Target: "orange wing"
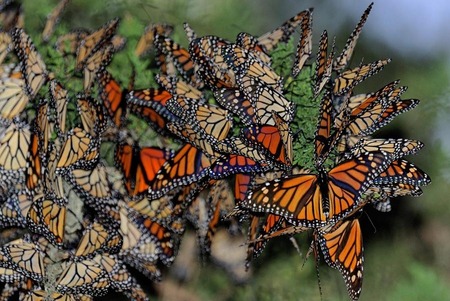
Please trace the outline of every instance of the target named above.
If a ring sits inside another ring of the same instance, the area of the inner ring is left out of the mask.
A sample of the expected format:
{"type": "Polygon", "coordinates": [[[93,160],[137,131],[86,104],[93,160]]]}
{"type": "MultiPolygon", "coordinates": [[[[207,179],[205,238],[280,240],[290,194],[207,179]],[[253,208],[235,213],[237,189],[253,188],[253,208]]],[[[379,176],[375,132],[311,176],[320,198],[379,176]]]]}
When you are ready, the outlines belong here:
{"type": "Polygon", "coordinates": [[[115,153],[116,163],[122,170],[124,175],[125,185],[129,194],[132,195],[136,195],[147,191],[151,183],[155,178],[156,174],[166,161],[170,159],[173,154],[171,150],[154,147],[145,147],[141,148],[137,145],[119,144],[115,153]]]}
{"type": "Polygon", "coordinates": [[[212,162],[202,152],[190,144],[185,144],[182,148],[178,150],[174,156],[166,162],[163,165],[156,175],[155,179],[153,180],[149,189],[150,197],[154,199],[161,197],[167,192],[179,186],[185,186],[202,179],[209,173],[209,168],[212,162]]]}
{"type": "Polygon", "coordinates": [[[273,214],[282,216],[294,224],[303,226],[312,227],[323,225],[327,220],[322,203],[322,196],[318,182],[318,177],[313,174],[301,174],[281,179],[276,179],[267,183],[261,187],[254,189],[240,205],[242,207],[254,212],[268,212],[273,214]]]}
{"type": "Polygon", "coordinates": [[[276,126],[262,125],[264,126],[256,126],[244,129],[244,136],[251,141],[257,142],[259,144],[263,146],[266,151],[268,151],[273,159],[282,163],[290,166],[292,158],[288,154],[288,148],[282,135],[278,127],[276,126]]]}
{"type": "Polygon", "coordinates": [[[117,127],[121,126],[125,118],[126,114],[126,103],[124,98],[124,94],[126,94],[126,90],[123,90],[118,82],[114,79],[110,73],[105,70],[97,74],[99,81],[99,92],[100,98],[104,106],[107,110],[109,115],[112,119],[114,123],[117,127]]]}
{"type": "Polygon", "coordinates": [[[363,240],[360,226],[358,218],[357,219],[349,220],[343,222],[331,232],[324,234],[318,234],[318,241],[325,259],[325,260],[330,267],[337,268],[341,273],[346,283],[348,292],[352,300],[358,300],[359,296],[361,292],[363,276],[363,240]]]}
{"type": "Polygon", "coordinates": [[[126,102],[129,109],[132,113],[137,115],[147,121],[150,126],[158,132],[165,134],[170,133],[167,129],[167,123],[177,120],[177,118],[166,107],[167,102],[172,98],[171,94],[165,90],[161,89],[154,89],[149,89],[130,91],[126,96],[126,102]]]}
{"type": "Polygon", "coordinates": [[[340,71],[346,67],[349,62],[351,58],[358,39],[362,29],[365,23],[372,8],[373,4],[372,2],[365,11],[361,17],[359,22],[353,31],[350,35],[341,53],[335,60],[333,63],[333,70],[340,71]]]}
{"type": "Polygon", "coordinates": [[[344,161],[335,167],[328,173],[327,180],[327,188],[328,204],[325,205],[329,207],[328,220],[340,220],[354,210],[355,206],[359,204],[361,197],[368,188],[372,185],[374,178],[378,176],[381,172],[387,168],[393,158],[384,152],[375,152],[371,153],[365,153],[357,157],[344,161]]]}
{"type": "Polygon", "coordinates": [[[312,53],[312,14],[313,8],[304,11],[304,15],[301,22],[301,36],[297,48],[295,60],[293,67],[292,74],[295,78],[299,74],[303,67],[306,61],[312,53]]]}
{"type": "Polygon", "coordinates": [[[322,34],[320,40],[319,51],[317,57],[315,73],[314,96],[316,97],[321,91],[329,80],[331,76],[332,66],[332,59],[335,51],[331,51],[327,57],[328,41],[328,37],[326,29],[322,34]]]}

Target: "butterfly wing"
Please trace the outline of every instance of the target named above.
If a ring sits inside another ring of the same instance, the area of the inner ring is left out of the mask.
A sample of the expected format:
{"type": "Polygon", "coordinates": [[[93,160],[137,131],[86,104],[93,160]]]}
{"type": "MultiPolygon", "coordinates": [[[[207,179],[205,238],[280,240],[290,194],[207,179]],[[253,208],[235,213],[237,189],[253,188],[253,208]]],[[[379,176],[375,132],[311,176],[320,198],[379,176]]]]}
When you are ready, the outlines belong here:
{"type": "Polygon", "coordinates": [[[343,221],[341,224],[332,231],[319,236],[318,241],[326,262],[330,266],[339,270],[343,277],[346,284],[349,295],[352,300],[358,300],[362,289],[363,271],[363,250],[362,233],[358,219],[343,221]]]}

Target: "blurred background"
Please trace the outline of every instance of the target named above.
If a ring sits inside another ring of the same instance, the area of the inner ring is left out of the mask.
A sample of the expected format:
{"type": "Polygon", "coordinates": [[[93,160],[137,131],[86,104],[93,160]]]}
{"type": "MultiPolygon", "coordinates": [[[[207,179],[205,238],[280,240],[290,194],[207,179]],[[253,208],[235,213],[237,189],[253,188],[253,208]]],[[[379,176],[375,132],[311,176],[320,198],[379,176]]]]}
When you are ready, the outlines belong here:
{"type": "MultiPolygon", "coordinates": [[[[381,137],[400,137],[422,140],[426,147],[410,159],[431,176],[433,184],[423,188],[424,194],[418,198],[399,198],[392,201],[393,209],[391,213],[381,213],[368,209],[361,218],[364,234],[365,256],[363,291],[359,300],[450,300],[450,209],[448,197],[450,193],[450,62],[450,3],[445,0],[426,1],[422,0],[377,0],[359,39],[351,64],[356,67],[363,58],[365,62],[391,57],[392,62],[381,72],[357,87],[360,92],[374,91],[393,80],[400,79],[402,84],[409,87],[403,98],[416,98],[422,101],[417,108],[398,117],[377,135],[381,137]]],[[[233,40],[239,32],[245,31],[257,36],[275,28],[301,10],[314,7],[313,22],[313,54],[316,50],[321,31],[327,29],[329,36],[336,36],[336,47],[340,50],[370,1],[362,0],[319,1],[279,0],[229,0],[223,1],[197,0],[186,1],[154,0],[112,0],[108,1],[86,0],[72,0],[63,16],[65,26],[72,28],[82,27],[96,28],[115,16],[123,17],[125,23],[135,25],[121,30],[131,43],[139,38],[146,24],[163,21],[176,27],[174,39],[186,47],[187,41],[181,27],[186,20],[199,35],[216,35],[233,40]]],[[[304,259],[309,246],[304,236],[297,237],[300,254],[287,238],[274,239],[259,259],[255,260],[250,271],[245,273],[242,265],[237,267],[223,261],[218,257],[213,258],[220,265],[209,262],[202,263],[196,256],[180,258],[177,266],[165,272],[162,283],[154,287],[149,283],[148,288],[162,300],[348,300],[345,285],[339,272],[329,268],[321,261],[318,266],[322,291],[320,295],[314,256],[304,259]]],[[[24,1],[27,27],[42,27],[45,19],[33,17],[29,12],[36,12],[36,16],[45,16],[58,1],[29,1],[24,1]]],[[[225,252],[225,258],[231,258],[236,248],[246,250],[240,243],[226,242],[219,249],[225,252]]],[[[184,237],[185,248],[195,249],[195,238],[184,237]]]]}

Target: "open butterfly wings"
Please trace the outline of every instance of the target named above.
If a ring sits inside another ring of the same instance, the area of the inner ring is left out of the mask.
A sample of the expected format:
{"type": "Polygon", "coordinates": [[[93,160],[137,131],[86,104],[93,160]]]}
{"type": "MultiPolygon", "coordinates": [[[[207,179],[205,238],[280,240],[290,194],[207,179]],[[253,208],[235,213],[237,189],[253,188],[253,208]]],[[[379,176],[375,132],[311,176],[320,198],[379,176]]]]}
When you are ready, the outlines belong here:
{"type": "Polygon", "coordinates": [[[380,152],[366,153],[352,159],[347,160],[339,164],[327,173],[323,172],[317,174],[301,174],[268,182],[259,189],[253,190],[239,206],[254,212],[269,212],[283,217],[294,224],[310,227],[318,227],[330,222],[335,222],[345,217],[358,205],[362,195],[371,185],[375,177],[385,170],[392,159],[388,154],[380,152]]]}

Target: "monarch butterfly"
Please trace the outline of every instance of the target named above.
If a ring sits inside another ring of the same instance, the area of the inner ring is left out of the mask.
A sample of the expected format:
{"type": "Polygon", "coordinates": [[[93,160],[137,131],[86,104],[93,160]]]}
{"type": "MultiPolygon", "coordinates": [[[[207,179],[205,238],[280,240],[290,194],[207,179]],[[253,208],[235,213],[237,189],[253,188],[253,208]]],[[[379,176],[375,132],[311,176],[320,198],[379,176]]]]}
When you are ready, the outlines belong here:
{"type": "Polygon", "coordinates": [[[174,212],[174,205],[172,199],[172,194],[168,195],[165,195],[158,199],[153,200],[149,200],[144,194],[140,194],[135,197],[126,204],[130,207],[135,210],[140,214],[151,219],[161,223],[161,224],[165,224],[165,221],[173,218],[174,212]]]}
{"type": "Polygon", "coordinates": [[[61,293],[65,294],[69,293],[80,294],[86,294],[100,296],[106,294],[110,284],[108,277],[107,279],[106,270],[101,265],[92,259],[85,259],[83,260],[70,262],[56,281],[56,289],[61,293]]]}
{"type": "Polygon", "coordinates": [[[46,83],[48,79],[48,74],[45,64],[30,38],[23,29],[18,28],[13,30],[11,34],[14,44],[15,50],[17,53],[21,62],[22,73],[26,84],[26,89],[28,94],[31,99],[35,97],[42,85],[46,83]]]}
{"type": "MultiPolygon", "coordinates": [[[[32,291],[28,291],[25,296],[23,292],[21,296],[19,296],[23,298],[20,300],[29,301],[40,301],[49,299],[57,301],[74,301],[76,300],[74,295],[70,294],[60,294],[59,292],[55,292],[49,293],[44,290],[38,289],[33,289],[32,291]]],[[[79,300],[84,300],[88,298],[91,298],[86,295],[79,295],[76,297],[81,299],[79,300]]]]}
{"type": "Polygon", "coordinates": [[[397,116],[400,114],[410,110],[417,106],[419,104],[419,100],[415,99],[407,99],[403,100],[373,104],[375,105],[371,108],[366,110],[358,116],[354,118],[351,118],[346,128],[352,135],[366,136],[371,134],[386,125],[390,122],[397,116]]]}
{"type": "Polygon", "coordinates": [[[246,199],[247,194],[252,187],[253,180],[253,175],[250,174],[238,173],[235,175],[234,184],[234,196],[236,205],[238,205],[243,201],[246,199]]]}
{"type": "Polygon", "coordinates": [[[65,8],[69,2],[69,0],[61,0],[48,16],[42,33],[42,38],[44,42],[47,42],[50,38],[54,31],[55,27],[59,22],[59,20],[65,8]]]}
{"type": "Polygon", "coordinates": [[[369,64],[363,65],[361,64],[360,66],[353,69],[342,72],[334,81],[333,86],[333,95],[342,95],[350,91],[359,83],[382,70],[386,64],[387,64],[392,60],[388,59],[383,60],[379,60],[369,64]]]}
{"type": "Polygon", "coordinates": [[[77,247],[75,252],[75,256],[81,257],[82,256],[91,256],[100,252],[110,253],[111,254],[118,253],[122,246],[122,238],[118,232],[114,230],[106,228],[96,220],[88,225],[85,229],[82,237],[77,247]]]}
{"type": "Polygon", "coordinates": [[[203,95],[202,91],[199,90],[185,82],[174,76],[169,76],[160,74],[156,74],[156,81],[167,91],[175,97],[182,97],[191,99],[195,99],[200,104],[206,103],[206,100],[203,95]]]}
{"type": "Polygon", "coordinates": [[[264,148],[251,141],[245,141],[245,143],[243,139],[236,137],[232,137],[225,139],[219,143],[216,147],[219,152],[227,154],[234,154],[243,156],[251,159],[261,164],[269,164],[273,165],[273,163],[267,159],[265,152],[266,152],[264,148]]]}
{"type": "Polygon", "coordinates": [[[346,284],[349,295],[352,300],[358,300],[362,289],[363,273],[363,240],[359,220],[356,218],[340,222],[327,233],[320,233],[320,231],[316,231],[315,238],[324,256],[325,260],[330,267],[338,269],[341,273],[346,284]]]}
{"type": "Polygon", "coordinates": [[[372,2],[364,12],[355,28],[348,38],[346,43],[340,55],[334,60],[333,65],[333,70],[340,71],[347,66],[350,60],[352,55],[358,39],[362,29],[369,15],[373,5],[372,2]]]}
{"type": "Polygon", "coordinates": [[[32,131],[30,139],[31,141],[28,157],[29,155],[29,160],[27,164],[27,171],[25,175],[25,182],[27,187],[31,192],[35,190],[42,176],[42,168],[41,151],[40,147],[43,143],[40,143],[38,134],[32,131]]]}
{"type": "Polygon", "coordinates": [[[383,109],[383,107],[380,103],[388,101],[393,101],[405,91],[406,87],[395,88],[399,81],[394,81],[375,92],[353,96],[349,98],[345,97],[347,101],[344,103],[335,103],[335,105],[339,106],[338,112],[334,120],[334,127],[341,129],[348,125],[343,124],[348,121],[349,118],[355,118],[364,114],[370,114],[371,111],[379,111],[383,109]]]}
{"type": "Polygon", "coordinates": [[[201,88],[202,84],[197,77],[195,70],[195,64],[192,60],[189,51],[185,49],[171,39],[158,34],[155,39],[155,44],[156,48],[164,54],[166,58],[172,61],[180,74],[187,82],[195,87],[201,88]]]}
{"type": "MultiPolygon", "coordinates": [[[[251,58],[255,56],[248,52],[248,56],[243,62],[239,64],[239,59],[234,62],[240,65],[236,68],[239,68],[239,74],[245,74],[247,77],[255,79],[256,82],[264,83],[267,86],[281,93],[282,91],[282,77],[277,74],[272,68],[256,59],[251,58]]],[[[252,91],[249,86],[243,89],[244,92],[248,92],[252,91]]],[[[238,85],[239,83],[239,75],[238,77],[238,85]]]]}
{"type": "MultiPolygon", "coordinates": [[[[367,194],[371,204],[377,210],[383,212],[387,212],[391,211],[391,206],[390,199],[393,197],[408,196],[419,197],[423,192],[421,188],[417,185],[428,185],[431,181],[427,175],[412,169],[415,173],[414,179],[408,179],[408,177],[397,176],[397,181],[389,181],[390,178],[388,176],[386,179],[388,183],[380,184],[375,184],[367,190],[367,194]],[[420,184],[416,183],[420,182],[420,184]]],[[[376,179],[379,182],[383,182],[383,176],[376,179]]],[[[390,166],[388,169],[392,169],[390,166]]]]}
{"type": "Polygon", "coordinates": [[[332,50],[327,57],[328,41],[328,37],[326,29],[322,34],[320,39],[319,50],[317,56],[315,74],[315,80],[313,92],[314,97],[318,96],[331,77],[333,56],[334,56],[334,40],[333,43],[332,50]]]}
{"type": "Polygon", "coordinates": [[[160,279],[161,273],[156,265],[161,250],[158,245],[157,239],[148,232],[141,223],[138,224],[137,219],[127,217],[127,210],[124,211],[122,206],[121,211],[121,222],[120,233],[124,240],[121,252],[120,252],[119,256],[130,265],[134,267],[144,274],[148,278],[156,280],[160,279]]]}
{"type": "Polygon", "coordinates": [[[189,43],[194,40],[197,39],[197,35],[193,29],[190,26],[187,22],[184,22],[183,24],[183,28],[185,32],[188,39],[189,43]]]}
{"type": "Polygon", "coordinates": [[[170,25],[162,23],[158,23],[156,24],[151,24],[147,25],[142,36],[140,38],[136,46],[135,51],[136,56],[141,57],[149,52],[152,48],[154,44],[155,38],[157,35],[168,36],[173,32],[173,27],[170,25]]]}
{"type": "Polygon", "coordinates": [[[359,154],[366,152],[383,151],[387,153],[396,154],[397,157],[402,157],[407,155],[414,154],[418,151],[423,148],[424,144],[420,141],[407,139],[374,139],[362,138],[351,148],[351,152],[353,156],[361,155],[359,154]]]}
{"type": "MultiPolygon", "coordinates": [[[[0,267],[0,281],[1,281],[6,284],[2,290],[2,296],[5,296],[7,292],[8,293],[6,289],[6,285],[9,283],[14,283],[21,282],[27,279],[26,278],[26,277],[13,269],[6,268],[2,267],[0,267]]],[[[14,294],[15,290],[12,290],[11,296],[14,294]]]]}
{"type": "Polygon", "coordinates": [[[263,217],[257,216],[253,216],[249,228],[247,242],[248,242],[246,264],[246,268],[249,268],[251,260],[260,256],[264,249],[267,243],[268,239],[259,239],[268,235],[269,235],[277,230],[285,223],[284,219],[277,215],[269,214],[263,217]]]}
{"type": "Polygon", "coordinates": [[[0,249],[3,255],[0,261],[0,266],[5,268],[12,269],[38,282],[42,281],[45,276],[45,270],[43,260],[43,255],[42,255],[38,245],[28,241],[28,239],[18,239],[3,245],[0,249]]]}
{"type": "Polygon", "coordinates": [[[130,195],[137,195],[146,192],[160,169],[173,155],[173,150],[154,147],[142,147],[142,148],[135,144],[131,145],[125,143],[121,143],[117,145],[115,153],[115,160],[116,164],[122,171],[124,176],[125,186],[130,195]]]}
{"type": "Polygon", "coordinates": [[[52,243],[58,246],[62,246],[64,238],[64,231],[65,225],[67,200],[57,198],[53,195],[49,194],[39,194],[34,197],[33,202],[28,212],[27,220],[28,226],[31,231],[42,235],[52,243]]]}
{"type": "MultiPolygon", "coordinates": [[[[282,163],[290,166],[292,162],[292,135],[283,137],[281,132],[277,126],[264,125],[262,126],[255,126],[243,129],[243,134],[245,138],[255,142],[263,146],[265,150],[269,152],[273,159],[282,163]]],[[[289,131],[289,126],[284,130],[289,131]]],[[[281,117],[278,121],[282,122],[281,117]]]]}
{"type": "Polygon", "coordinates": [[[61,84],[57,80],[53,79],[50,83],[51,105],[55,109],[57,118],[57,122],[55,123],[58,134],[59,137],[63,137],[66,132],[67,105],[69,100],[67,95],[68,93],[61,84]]]}
{"type": "Polygon", "coordinates": [[[375,179],[373,184],[378,185],[403,183],[404,184],[409,184],[417,186],[421,186],[429,184],[431,180],[428,175],[413,164],[408,161],[404,159],[397,159],[390,164],[388,168],[384,171],[375,179]]]}
{"type": "Polygon", "coordinates": [[[102,200],[108,200],[112,197],[112,193],[105,166],[99,161],[96,166],[90,169],[78,168],[74,168],[69,172],[67,177],[75,188],[76,188],[80,195],[82,195],[87,203],[101,203],[102,200]]]}
{"type": "Polygon", "coordinates": [[[4,202],[0,206],[0,226],[3,228],[12,227],[16,227],[25,228],[27,224],[26,219],[27,213],[30,207],[31,203],[31,199],[27,196],[25,192],[14,192],[12,195],[6,196],[4,202]]]}
{"type": "Polygon", "coordinates": [[[295,225],[310,227],[322,226],[328,222],[340,220],[349,214],[360,202],[361,196],[370,187],[374,180],[390,163],[393,159],[390,155],[382,152],[374,152],[372,153],[365,153],[359,156],[342,162],[326,173],[322,171],[318,174],[300,174],[268,182],[261,187],[250,192],[245,201],[240,203],[239,207],[255,212],[266,212],[282,216],[295,225]]]}
{"type": "Polygon", "coordinates": [[[44,171],[45,165],[47,165],[46,155],[50,138],[51,128],[48,117],[48,105],[46,101],[42,101],[38,106],[37,115],[32,123],[32,129],[30,139],[31,139],[28,157],[27,168],[25,176],[25,182],[29,191],[34,191],[42,177],[44,171]]]}
{"type": "Polygon", "coordinates": [[[128,92],[128,89],[122,89],[119,84],[112,76],[108,71],[105,70],[101,72],[97,72],[97,76],[99,80],[99,96],[104,106],[107,110],[109,115],[112,119],[115,125],[120,128],[125,118],[126,114],[126,105],[125,96],[128,92]]]}
{"type": "Polygon", "coordinates": [[[187,219],[194,225],[201,256],[208,256],[210,252],[211,243],[210,239],[214,233],[215,229],[215,221],[217,218],[217,223],[220,218],[220,204],[209,204],[208,198],[203,198],[195,197],[188,207],[185,214],[187,219]],[[211,222],[213,222],[212,228],[209,227],[211,222]]]}
{"type": "MultiPolygon", "coordinates": [[[[224,211],[228,212],[228,209],[232,209],[234,206],[234,199],[227,181],[228,180],[218,180],[208,184],[211,185],[206,200],[207,214],[204,226],[200,224],[197,225],[198,229],[197,232],[203,256],[204,255],[210,254],[212,241],[217,231],[219,223],[221,219],[222,213],[224,211]]],[[[189,208],[192,209],[192,203],[189,208]]],[[[198,223],[201,223],[200,218],[199,219],[198,223]]],[[[196,201],[200,199],[197,197],[196,201]]]]}
{"type": "Polygon", "coordinates": [[[173,122],[166,125],[168,130],[176,136],[180,138],[185,142],[189,143],[203,152],[207,156],[213,158],[219,156],[217,146],[219,142],[216,138],[206,133],[203,129],[199,128],[187,123],[184,124],[180,122],[173,122]]]}
{"type": "Polygon", "coordinates": [[[66,34],[59,36],[55,44],[55,48],[57,52],[58,52],[64,56],[71,55],[75,55],[80,44],[82,40],[83,40],[89,35],[89,31],[81,29],[79,29],[70,32],[66,34]]]}
{"type": "Polygon", "coordinates": [[[149,198],[154,199],[159,198],[169,191],[174,189],[179,186],[184,186],[199,181],[208,175],[212,161],[201,151],[190,144],[186,144],[178,150],[173,157],[165,162],[161,168],[157,173],[155,178],[149,188],[149,198]]]}
{"type": "Polygon", "coordinates": [[[332,118],[332,106],[331,93],[327,92],[323,96],[320,105],[317,125],[315,134],[314,143],[315,148],[314,155],[314,160],[317,166],[321,166],[329,154],[332,150],[335,143],[339,138],[342,134],[342,130],[338,130],[333,136],[331,132],[332,118]]]}
{"type": "Polygon", "coordinates": [[[130,91],[126,96],[126,100],[127,106],[132,113],[139,116],[148,122],[148,123],[153,129],[159,133],[166,134],[170,132],[167,129],[167,123],[175,121],[178,119],[174,114],[167,109],[167,102],[173,97],[170,93],[164,90],[151,88],[149,89],[130,91]]]}
{"type": "Polygon", "coordinates": [[[130,290],[133,278],[130,274],[128,270],[123,266],[123,262],[118,259],[117,255],[99,254],[93,258],[93,261],[97,263],[105,270],[112,289],[115,291],[121,291],[130,290]]]}
{"type": "Polygon", "coordinates": [[[24,171],[27,165],[28,154],[31,140],[31,135],[30,131],[29,126],[24,123],[18,122],[19,123],[13,122],[10,126],[0,133],[0,167],[8,171],[24,171]]]}
{"type": "Polygon", "coordinates": [[[9,33],[7,32],[0,32],[0,64],[2,64],[8,53],[13,49],[13,45],[11,37],[9,33]]]}
{"type": "Polygon", "coordinates": [[[86,36],[80,43],[77,49],[76,66],[76,70],[82,71],[80,69],[84,68],[88,60],[92,55],[96,53],[98,54],[101,48],[108,44],[115,33],[119,23],[119,19],[115,18],[104,25],[96,31],[86,36]]]}
{"type": "Polygon", "coordinates": [[[230,43],[227,41],[218,37],[212,36],[206,36],[204,37],[195,39],[190,42],[189,49],[193,61],[198,64],[198,68],[197,72],[202,81],[208,84],[208,86],[217,88],[228,87],[235,87],[235,73],[230,62],[232,58],[230,43]]]}
{"type": "MultiPolygon", "coordinates": [[[[407,87],[396,87],[399,83],[399,81],[393,81],[380,89],[374,93],[362,94],[357,95],[350,98],[347,106],[350,112],[350,116],[356,116],[365,110],[372,107],[374,103],[389,100],[387,101],[392,101],[396,100],[406,91],[407,87]]],[[[341,109],[342,113],[346,110],[341,109]]]]}
{"type": "Polygon", "coordinates": [[[7,119],[12,119],[22,113],[29,101],[29,97],[26,93],[26,82],[22,79],[17,79],[8,77],[0,79],[0,117],[7,119]]]}
{"type": "Polygon", "coordinates": [[[262,163],[257,162],[247,157],[239,155],[233,154],[225,154],[212,163],[211,170],[209,174],[212,179],[222,179],[234,174],[245,173],[254,173],[261,172],[265,171],[270,168],[270,165],[262,163]]]}
{"type": "Polygon", "coordinates": [[[15,2],[10,1],[6,1],[3,5],[0,10],[0,23],[3,31],[8,32],[16,28],[24,28],[24,16],[22,6],[22,4],[15,2]]]}
{"type": "Polygon", "coordinates": [[[311,8],[305,11],[301,23],[301,35],[297,47],[295,59],[292,71],[292,75],[295,77],[299,74],[303,67],[306,61],[310,56],[312,52],[312,17],[313,9],[311,8]]]}
{"type": "Polygon", "coordinates": [[[211,104],[195,104],[189,107],[187,114],[191,117],[195,116],[194,124],[198,125],[198,126],[208,134],[220,141],[227,137],[232,127],[232,119],[230,115],[227,110],[211,104]]]}
{"type": "Polygon", "coordinates": [[[271,58],[266,54],[264,49],[263,48],[259,43],[256,37],[244,32],[242,32],[237,35],[236,40],[236,45],[249,51],[250,51],[258,57],[258,59],[268,66],[272,65],[271,64],[271,58]]]}
{"type": "Polygon", "coordinates": [[[168,265],[172,263],[175,257],[174,242],[171,233],[161,225],[147,218],[142,219],[142,223],[149,233],[157,239],[158,244],[161,249],[163,253],[159,257],[164,264],[168,265]]]}
{"type": "Polygon", "coordinates": [[[248,75],[244,75],[242,76],[238,76],[238,84],[244,93],[244,94],[251,102],[256,114],[257,123],[265,125],[273,125],[276,123],[274,122],[272,112],[276,112],[285,121],[289,123],[293,120],[295,109],[295,105],[284,97],[282,94],[271,88],[264,83],[248,75]]]}
{"type": "Polygon", "coordinates": [[[255,109],[249,99],[245,97],[243,92],[236,88],[223,88],[221,89],[213,89],[215,99],[220,105],[229,110],[239,118],[240,122],[247,126],[251,126],[257,123],[257,118],[255,113],[255,109]]]}
{"type": "Polygon", "coordinates": [[[282,24],[282,25],[275,29],[262,35],[258,39],[258,43],[264,48],[266,53],[271,51],[279,42],[287,42],[292,34],[301,23],[305,16],[310,11],[306,10],[299,13],[288,20],[282,24]]]}
{"type": "Polygon", "coordinates": [[[81,120],[83,129],[93,137],[99,137],[105,130],[107,125],[107,121],[104,115],[103,107],[99,104],[94,102],[93,98],[84,94],[77,94],[77,107],[81,120]]]}
{"type": "Polygon", "coordinates": [[[57,161],[60,148],[56,145],[52,143],[49,147],[47,154],[48,158],[49,159],[45,158],[44,166],[43,181],[44,192],[54,194],[58,198],[66,198],[66,192],[65,190],[62,175],[66,176],[66,172],[69,170],[57,170],[57,165],[58,161],[57,161]]]}
{"type": "Polygon", "coordinates": [[[111,62],[113,50],[112,44],[107,44],[102,48],[101,48],[95,52],[91,53],[93,54],[87,58],[84,68],[84,81],[83,86],[85,91],[89,91],[94,80],[96,74],[103,71],[107,65],[111,62]]]}
{"type": "Polygon", "coordinates": [[[75,168],[80,167],[88,169],[93,166],[98,162],[99,154],[99,149],[98,140],[94,138],[90,135],[84,130],[78,127],[75,127],[68,132],[66,140],[62,146],[59,158],[57,162],[56,168],[61,169],[70,167],[75,168]]]}

